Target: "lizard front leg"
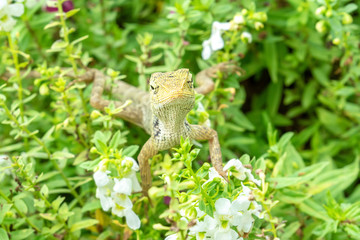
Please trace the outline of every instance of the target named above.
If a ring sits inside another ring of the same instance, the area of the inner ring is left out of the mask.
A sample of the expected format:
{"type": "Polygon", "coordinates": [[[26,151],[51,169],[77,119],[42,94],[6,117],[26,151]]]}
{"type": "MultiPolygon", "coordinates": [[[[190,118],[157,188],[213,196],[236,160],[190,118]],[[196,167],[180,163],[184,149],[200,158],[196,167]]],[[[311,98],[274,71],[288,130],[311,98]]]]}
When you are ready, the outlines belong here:
{"type": "Polygon", "coordinates": [[[151,169],[149,163],[149,159],[151,158],[158,153],[158,151],[155,146],[152,138],[150,137],[146,143],[145,143],[140,152],[138,156],[138,160],[140,169],[140,173],[142,182],[142,190],[145,196],[148,196],[148,191],[151,186],[151,169]]]}
{"type": "Polygon", "coordinates": [[[222,158],[219,140],[218,141],[218,136],[216,131],[206,126],[200,125],[191,125],[192,130],[191,135],[192,139],[201,141],[202,140],[208,140],[209,142],[209,147],[211,162],[214,167],[219,174],[227,180],[227,176],[223,169],[222,162],[222,158]]]}

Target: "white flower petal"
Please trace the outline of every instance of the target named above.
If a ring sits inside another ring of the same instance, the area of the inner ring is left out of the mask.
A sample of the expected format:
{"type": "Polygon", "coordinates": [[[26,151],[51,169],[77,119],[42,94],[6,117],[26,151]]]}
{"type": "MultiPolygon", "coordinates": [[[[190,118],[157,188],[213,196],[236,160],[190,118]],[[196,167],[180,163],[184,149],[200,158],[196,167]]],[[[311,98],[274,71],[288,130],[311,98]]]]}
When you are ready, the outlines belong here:
{"type": "Polygon", "coordinates": [[[205,60],[209,59],[212,53],[211,47],[210,44],[210,40],[205,40],[202,44],[203,48],[202,53],[202,58],[205,60]]]}
{"type": "Polygon", "coordinates": [[[95,172],[93,176],[95,182],[98,187],[101,187],[107,185],[109,183],[110,179],[108,176],[109,171],[104,172],[100,170],[99,170],[95,172]]]}
{"type": "Polygon", "coordinates": [[[176,233],[171,235],[170,235],[165,238],[165,240],[177,240],[178,238],[177,234],[176,233]]]}
{"type": "Polygon", "coordinates": [[[118,193],[127,195],[131,195],[132,187],[132,183],[131,179],[127,178],[123,178],[121,179],[114,179],[115,183],[113,190],[118,193]]]}
{"type": "Polygon", "coordinates": [[[136,173],[134,172],[130,174],[129,177],[131,179],[132,185],[132,191],[134,192],[138,192],[142,191],[142,188],[136,176],[136,173]]]}
{"type": "Polygon", "coordinates": [[[126,222],[130,229],[131,228],[132,230],[136,230],[140,228],[141,223],[139,217],[135,214],[133,210],[129,209],[128,208],[125,212],[126,222]]]}
{"type": "Polygon", "coordinates": [[[8,5],[7,0],[0,0],[0,11],[6,6],[8,5]]]}
{"type": "Polygon", "coordinates": [[[247,199],[249,198],[244,196],[240,196],[235,200],[234,200],[231,206],[231,210],[232,212],[245,211],[249,208],[251,202],[247,199]]]}
{"type": "Polygon", "coordinates": [[[224,42],[221,36],[221,33],[219,32],[216,32],[212,33],[210,37],[211,48],[214,52],[215,51],[222,49],[224,46],[224,42]]]}
{"type": "Polygon", "coordinates": [[[18,17],[20,17],[24,12],[24,5],[20,3],[13,3],[15,4],[10,4],[8,7],[8,13],[13,16],[18,17]]]}
{"type": "Polygon", "coordinates": [[[219,199],[215,202],[215,205],[216,213],[220,215],[225,215],[229,214],[230,206],[231,208],[231,203],[229,199],[221,198],[219,199]]]}
{"type": "Polygon", "coordinates": [[[130,157],[127,156],[123,159],[125,160],[133,162],[132,169],[134,171],[139,171],[139,166],[135,159],[134,159],[130,157]]]}

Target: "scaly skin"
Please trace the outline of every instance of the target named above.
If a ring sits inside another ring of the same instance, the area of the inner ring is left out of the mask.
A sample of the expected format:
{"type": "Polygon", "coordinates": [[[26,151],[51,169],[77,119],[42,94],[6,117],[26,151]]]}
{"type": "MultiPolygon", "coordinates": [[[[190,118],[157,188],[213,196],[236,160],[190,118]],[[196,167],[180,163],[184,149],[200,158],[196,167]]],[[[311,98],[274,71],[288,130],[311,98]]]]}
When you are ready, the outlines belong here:
{"type": "MultiPolygon", "coordinates": [[[[141,127],[151,135],[140,151],[138,158],[142,182],[143,193],[147,195],[148,190],[151,186],[151,175],[149,163],[149,159],[158,153],[158,151],[169,149],[179,144],[181,137],[197,140],[208,140],[211,160],[212,164],[219,173],[226,178],[226,175],[222,167],[222,160],[220,146],[216,130],[200,125],[191,125],[186,121],[186,116],[190,110],[194,107],[195,97],[195,92],[205,94],[213,90],[214,84],[211,78],[216,76],[216,71],[233,71],[238,68],[228,63],[222,63],[208,69],[204,70],[197,74],[196,81],[199,86],[194,89],[192,76],[188,69],[180,69],[175,71],[164,73],[156,73],[152,74],[149,84],[150,88],[150,94],[119,80],[116,87],[112,89],[112,95],[119,99],[113,103],[117,106],[121,106],[128,98],[133,102],[116,115],[141,127]]],[[[94,70],[93,75],[94,84],[92,90],[90,102],[93,107],[102,110],[109,105],[110,101],[102,99],[102,95],[105,89],[105,77],[100,71],[94,70]]],[[[86,79],[82,81],[90,81],[86,79]]]]}

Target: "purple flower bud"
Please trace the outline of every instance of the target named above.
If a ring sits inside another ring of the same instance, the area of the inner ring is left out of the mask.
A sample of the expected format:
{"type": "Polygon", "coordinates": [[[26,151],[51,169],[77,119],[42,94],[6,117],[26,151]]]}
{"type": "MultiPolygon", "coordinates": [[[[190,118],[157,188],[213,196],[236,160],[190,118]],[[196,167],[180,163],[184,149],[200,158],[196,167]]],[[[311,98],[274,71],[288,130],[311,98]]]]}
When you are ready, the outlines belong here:
{"type": "Polygon", "coordinates": [[[169,205],[171,200],[171,197],[169,196],[164,196],[164,200],[163,198],[164,202],[164,204],[169,205]]]}
{"type": "MultiPolygon", "coordinates": [[[[70,1],[65,1],[62,5],[63,11],[66,12],[67,12],[74,9],[74,5],[72,1],[68,0],[70,1]]],[[[52,7],[46,6],[45,9],[45,11],[50,12],[57,12],[58,10],[58,8],[56,7],[52,7]]]]}
{"type": "Polygon", "coordinates": [[[74,9],[74,5],[72,1],[65,1],[62,5],[64,13],[65,12],[67,12],[74,9]]]}
{"type": "Polygon", "coordinates": [[[170,14],[174,14],[176,12],[171,10],[169,13],[170,14]]]}

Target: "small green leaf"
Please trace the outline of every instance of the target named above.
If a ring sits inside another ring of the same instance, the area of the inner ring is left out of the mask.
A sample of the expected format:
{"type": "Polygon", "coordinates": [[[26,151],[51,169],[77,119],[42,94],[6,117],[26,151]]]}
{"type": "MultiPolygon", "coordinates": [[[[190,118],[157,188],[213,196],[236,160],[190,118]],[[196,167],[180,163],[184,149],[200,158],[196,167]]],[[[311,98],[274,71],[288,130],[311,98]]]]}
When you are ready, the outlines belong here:
{"type": "Polygon", "coordinates": [[[11,233],[11,238],[12,240],[29,239],[28,237],[35,231],[32,229],[22,229],[24,230],[20,230],[12,232],[11,233]]]}
{"type": "Polygon", "coordinates": [[[14,204],[22,213],[27,214],[28,210],[28,208],[24,201],[20,199],[16,199],[18,200],[15,200],[14,204]]]}
{"type": "Polygon", "coordinates": [[[123,152],[123,156],[127,156],[130,157],[134,156],[139,148],[139,146],[135,145],[131,145],[133,146],[130,146],[124,149],[123,152]]]}
{"type": "Polygon", "coordinates": [[[51,22],[44,27],[44,30],[57,26],[62,24],[61,23],[57,21],[53,22],[51,22]]]}
{"type": "Polygon", "coordinates": [[[76,223],[71,226],[70,231],[70,232],[74,232],[78,230],[92,226],[98,223],[98,220],[92,219],[87,219],[89,220],[84,220],[76,223]]]}
{"type": "Polygon", "coordinates": [[[0,239],[3,240],[9,240],[7,232],[2,228],[0,228],[0,239]]]}
{"type": "Polygon", "coordinates": [[[1,205],[0,203],[0,223],[1,225],[3,221],[7,212],[11,209],[12,205],[13,204],[3,204],[1,205]]]}
{"type": "Polygon", "coordinates": [[[121,132],[119,131],[117,131],[113,136],[110,142],[109,147],[113,149],[117,148],[119,145],[121,138],[121,132]]]}
{"type": "Polygon", "coordinates": [[[78,9],[73,9],[65,13],[67,14],[65,15],[67,19],[68,18],[69,18],[76,14],[76,13],[80,11],[80,8],[76,8],[78,9]]]}

